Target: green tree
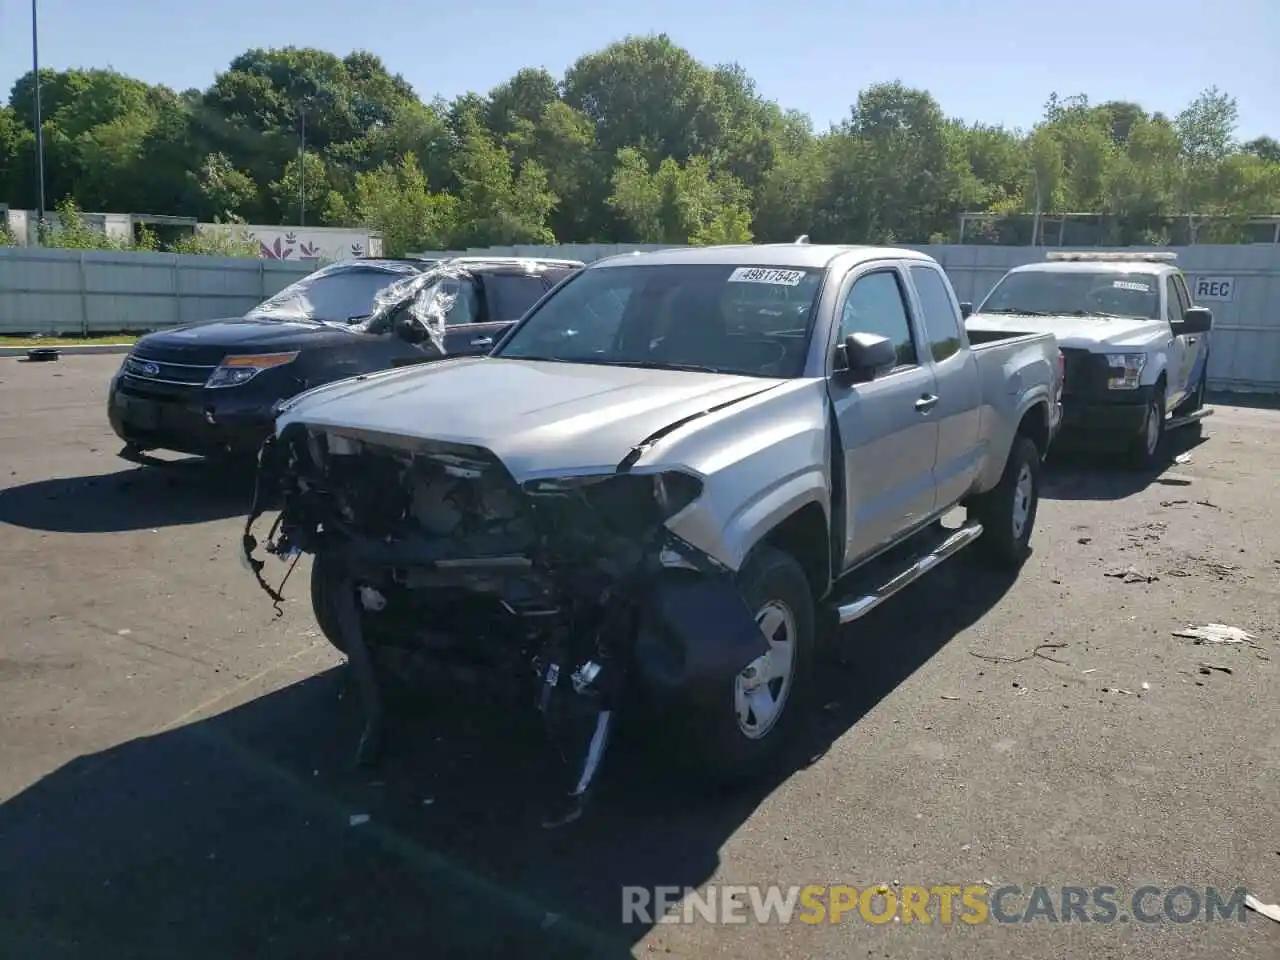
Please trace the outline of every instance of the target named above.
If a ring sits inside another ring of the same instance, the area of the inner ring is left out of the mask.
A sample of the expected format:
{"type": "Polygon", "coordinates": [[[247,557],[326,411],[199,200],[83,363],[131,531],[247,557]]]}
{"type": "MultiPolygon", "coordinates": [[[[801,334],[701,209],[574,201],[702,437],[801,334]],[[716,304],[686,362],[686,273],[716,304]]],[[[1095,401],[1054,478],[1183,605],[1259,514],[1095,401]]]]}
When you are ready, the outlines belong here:
{"type": "Polygon", "coordinates": [[[460,150],[455,161],[459,185],[459,211],[454,243],[459,246],[527,244],[551,244],[556,240],[546,222],[558,199],[550,190],[546,170],[535,161],[528,160],[515,172],[509,153],[486,130],[468,119],[460,150]]]}
{"type": "Polygon", "coordinates": [[[189,175],[193,195],[192,204],[197,207],[203,219],[225,218],[239,214],[256,201],[258,189],[249,175],[233,167],[229,158],[220,153],[213,153],[205,157],[198,172],[189,175]]]}
{"type": "MultiPolygon", "coordinates": [[[[976,229],[989,240],[1027,243],[1035,210],[1050,222],[1063,213],[1091,212],[1096,240],[1116,243],[1244,240],[1249,217],[1280,212],[1280,145],[1268,135],[1238,143],[1236,101],[1213,87],[1170,119],[1123,98],[1092,105],[1086,97],[1049,95],[1041,121],[1026,132],[946,116],[929,92],[889,81],[860,90],[846,122],[817,133],[808,118],[764,97],[739,63],[703,64],[666,34],[629,37],[578,58],[560,78],[537,66],[519,69],[487,93],[424,100],[379,58],[365,51],[338,54],[306,47],[253,48],[234,58],[206,89],[177,92],[103,68],[41,72],[46,197],[73,197],[79,209],[298,223],[301,193],[308,223],[377,225],[397,248],[544,242],[553,236],[582,241],[728,242],[752,236],[776,242],[809,233],[815,241],[919,243],[954,239],[962,211],[989,211],[997,216],[976,229]]],[[[20,76],[0,114],[0,201],[28,210],[36,206],[33,76],[20,76]]]]}
{"type": "Polygon", "coordinates": [[[370,172],[357,174],[354,193],[354,219],[382,235],[386,254],[391,256],[444,248],[457,230],[457,200],[449,194],[432,192],[414,154],[405,153],[395,165],[387,163],[370,172]]]}

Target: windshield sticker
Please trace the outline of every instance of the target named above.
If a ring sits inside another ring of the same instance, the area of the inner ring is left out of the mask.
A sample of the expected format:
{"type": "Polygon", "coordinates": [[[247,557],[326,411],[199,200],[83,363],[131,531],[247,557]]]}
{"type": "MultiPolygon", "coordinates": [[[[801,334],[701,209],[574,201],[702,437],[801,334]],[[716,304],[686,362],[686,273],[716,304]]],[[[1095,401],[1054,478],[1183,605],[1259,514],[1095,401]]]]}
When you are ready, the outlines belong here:
{"type": "Polygon", "coordinates": [[[1117,280],[1113,282],[1113,288],[1143,293],[1151,293],[1151,287],[1147,284],[1131,281],[1117,280]]]}
{"type": "Polygon", "coordinates": [[[758,283],[796,287],[806,275],[804,271],[753,267],[741,267],[734,270],[728,279],[729,283],[758,283]]]}

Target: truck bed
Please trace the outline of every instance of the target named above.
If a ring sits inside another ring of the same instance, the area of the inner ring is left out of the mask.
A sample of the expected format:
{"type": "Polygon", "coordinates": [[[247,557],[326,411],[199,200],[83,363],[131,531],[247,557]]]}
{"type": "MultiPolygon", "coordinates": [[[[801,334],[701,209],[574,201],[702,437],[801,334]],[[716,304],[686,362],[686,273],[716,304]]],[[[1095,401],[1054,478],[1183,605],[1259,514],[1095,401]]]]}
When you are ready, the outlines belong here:
{"type": "Polygon", "coordinates": [[[999,331],[995,330],[977,330],[966,328],[966,333],[970,344],[973,349],[978,350],[995,343],[1004,343],[1021,338],[1039,337],[1045,335],[1044,333],[999,331]]]}

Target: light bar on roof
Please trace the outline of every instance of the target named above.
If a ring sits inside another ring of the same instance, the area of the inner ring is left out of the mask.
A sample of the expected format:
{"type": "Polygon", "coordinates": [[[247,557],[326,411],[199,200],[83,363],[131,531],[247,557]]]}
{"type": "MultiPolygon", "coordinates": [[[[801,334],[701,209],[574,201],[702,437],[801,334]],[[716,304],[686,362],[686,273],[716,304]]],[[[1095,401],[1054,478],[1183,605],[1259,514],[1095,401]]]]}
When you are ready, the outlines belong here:
{"type": "Polygon", "coordinates": [[[1171,252],[1105,252],[1083,251],[1052,251],[1045,254],[1048,261],[1083,262],[1175,262],[1178,254],[1171,252]]]}

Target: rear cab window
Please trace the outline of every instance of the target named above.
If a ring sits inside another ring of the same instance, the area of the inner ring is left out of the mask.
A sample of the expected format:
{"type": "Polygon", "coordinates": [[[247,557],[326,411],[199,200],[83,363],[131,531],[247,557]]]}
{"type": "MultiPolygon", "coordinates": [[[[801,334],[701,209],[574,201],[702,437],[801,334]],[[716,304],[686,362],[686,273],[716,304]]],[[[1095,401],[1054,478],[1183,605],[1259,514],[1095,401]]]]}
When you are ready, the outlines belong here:
{"type": "Polygon", "coordinates": [[[929,350],[934,361],[938,363],[945,361],[959,352],[963,343],[959,310],[948,283],[938,269],[925,265],[913,264],[908,268],[921,305],[923,327],[929,343],[929,350]]]}

